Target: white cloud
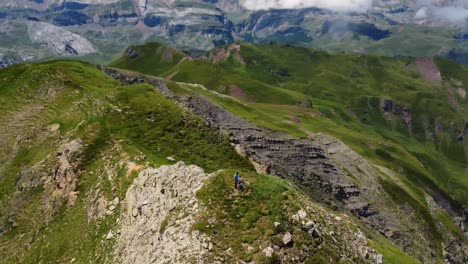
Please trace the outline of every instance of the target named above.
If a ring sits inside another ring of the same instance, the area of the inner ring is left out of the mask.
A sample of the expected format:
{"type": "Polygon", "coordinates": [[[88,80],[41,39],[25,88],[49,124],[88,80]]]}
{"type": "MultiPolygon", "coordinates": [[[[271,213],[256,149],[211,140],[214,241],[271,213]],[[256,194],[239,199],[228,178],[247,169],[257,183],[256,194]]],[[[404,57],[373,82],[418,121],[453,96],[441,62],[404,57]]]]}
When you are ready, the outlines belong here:
{"type": "Polygon", "coordinates": [[[468,9],[457,7],[442,7],[438,8],[435,8],[433,11],[436,17],[439,17],[448,21],[452,23],[458,23],[465,22],[468,17],[468,9]]]}
{"type": "Polygon", "coordinates": [[[367,11],[372,5],[372,0],[241,0],[241,4],[247,9],[252,10],[279,9],[296,9],[301,8],[314,7],[333,10],[336,11],[367,11]]]}
{"type": "Polygon", "coordinates": [[[426,7],[422,7],[424,8],[421,8],[416,12],[415,17],[417,19],[424,19],[428,17],[428,11],[426,7]]]}
{"type": "Polygon", "coordinates": [[[415,13],[415,19],[439,19],[444,20],[451,23],[458,24],[464,24],[468,18],[468,1],[464,0],[456,1],[452,1],[448,3],[443,2],[435,0],[418,0],[417,3],[421,8],[415,13]]]}

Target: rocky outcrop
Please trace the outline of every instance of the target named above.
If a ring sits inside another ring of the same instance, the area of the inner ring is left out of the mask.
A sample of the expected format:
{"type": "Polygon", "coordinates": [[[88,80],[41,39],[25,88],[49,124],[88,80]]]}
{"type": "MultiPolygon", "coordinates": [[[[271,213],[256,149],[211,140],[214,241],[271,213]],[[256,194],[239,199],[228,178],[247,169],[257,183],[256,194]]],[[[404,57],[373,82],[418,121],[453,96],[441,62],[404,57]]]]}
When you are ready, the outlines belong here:
{"type": "MultiPolygon", "coordinates": [[[[320,246],[324,246],[329,243],[338,245],[338,251],[343,260],[353,260],[353,263],[364,263],[383,264],[383,256],[370,246],[364,233],[350,221],[349,216],[344,214],[336,215],[330,213],[315,205],[305,202],[304,207],[291,216],[291,222],[300,226],[303,231],[307,232],[311,239],[320,246]]],[[[284,244],[293,242],[290,238],[290,234],[286,233],[282,240],[284,244]]]]}
{"type": "Polygon", "coordinates": [[[46,48],[57,55],[66,56],[74,56],[85,55],[97,52],[93,45],[85,38],[60,27],[43,22],[31,21],[27,22],[29,36],[32,41],[40,44],[44,48],[46,48]]]}
{"type": "Polygon", "coordinates": [[[121,263],[184,263],[192,261],[196,263],[203,263],[203,257],[210,247],[210,238],[190,229],[195,222],[195,216],[199,210],[198,204],[195,193],[210,176],[197,166],[186,166],[183,161],[171,166],[163,166],[157,169],[150,168],[141,172],[127,192],[123,203],[122,216],[120,220],[121,226],[115,249],[115,254],[121,263]]]}
{"type": "Polygon", "coordinates": [[[64,143],[59,147],[57,154],[57,162],[53,173],[53,177],[55,184],[55,189],[52,194],[53,197],[60,199],[66,200],[69,206],[73,206],[78,194],[77,190],[77,168],[79,163],[80,155],[83,147],[82,140],[78,138],[72,141],[64,143]]]}
{"type": "Polygon", "coordinates": [[[124,55],[126,58],[133,59],[139,56],[139,55],[138,51],[137,51],[131,47],[127,48],[124,52],[124,55]]]}
{"type": "Polygon", "coordinates": [[[391,119],[395,117],[399,118],[403,121],[407,128],[409,132],[411,132],[413,127],[411,111],[404,105],[394,103],[392,100],[388,99],[384,99],[381,104],[381,109],[384,114],[386,118],[391,119]]]}
{"type": "Polygon", "coordinates": [[[176,98],[180,105],[190,110],[207,121],[209,125],[229,134],[231,143],[235,145],[239,153],[249,158],[252,163],[257,165],[259,172],[277,175],[292,181],[315,197],[320,198],[328,197],[326,203],[336,203],[337,199],[342,204],[352,203],[356,206],[361,205],[364,209],[355,208],[356,212],[363,210],[367,211],[368,204],[360,198],[361,190],[345,177],[322,146],[307,139],[297,139],[282,133],[278,133],[257,127],[246,121],[230,113],[201,96],[176,98]]]}

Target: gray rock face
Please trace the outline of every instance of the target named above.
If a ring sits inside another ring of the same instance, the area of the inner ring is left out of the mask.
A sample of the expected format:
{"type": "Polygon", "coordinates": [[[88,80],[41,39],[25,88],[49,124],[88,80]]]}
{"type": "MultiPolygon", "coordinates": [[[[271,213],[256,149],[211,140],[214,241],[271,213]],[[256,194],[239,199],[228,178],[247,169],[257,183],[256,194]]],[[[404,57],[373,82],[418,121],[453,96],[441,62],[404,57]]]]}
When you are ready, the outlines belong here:
{"type": "Polygon", "coordinates": [[[48,23],[42,22],[29,21],[27,24],[28,26],[28,33],[32,41],[38,43],[43,47],[58,55],[64,56],[85,55],[97,52],[93,45],[88,40],[81,36],[73,33],[65,29],[48,23]]]}
{"type": "Polygon", "coordinates": [[[122,211],[120,237],[118,237],[115,253],[121,263],[184,263],[189,259],[202,263],[204,253],[206,253],[210,245],[209,238],[195,231],[190,230],[195,221],[195,216],[199,210],[197,201],[194,194],[210,176],[197,166],[186,166],[183,161],[171,166],[163,166],[157,169],[147,169],[141,172],[127,192],[122,211]]]}

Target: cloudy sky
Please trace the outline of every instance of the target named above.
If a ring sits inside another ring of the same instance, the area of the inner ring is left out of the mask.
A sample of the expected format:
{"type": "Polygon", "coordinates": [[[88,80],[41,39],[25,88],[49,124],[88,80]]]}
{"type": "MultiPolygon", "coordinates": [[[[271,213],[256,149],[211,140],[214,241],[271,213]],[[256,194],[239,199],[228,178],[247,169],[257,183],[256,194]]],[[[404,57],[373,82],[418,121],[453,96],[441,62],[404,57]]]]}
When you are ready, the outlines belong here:
{"type": "Polygon", "coordinates": [[[309,7],[313,7],[324,8],[339,11],[365,11],[372,6],[372,0],[244,0],[240,2],[242,2],[244,7],[251,10],[268,9],[272,8],[279,9],[291,9],[309,7]]]}
{"type": "MultiPolygon", "coordinates": [[[[372,0],[241,0],[242,5],[249,10],[274,9],[294,9],[310,7],[317,7],[341,12],[352,11],[357,11],[364,12],[372,8],[372,0]]],[[[415,4],[415,19],[442,19],[452,23],[463,24],[467,24],[468,14],[468,0],[448,1],[451,4],[442,4],[446,1],[440,0],[413,0],[412,3],[415,4]]]]}

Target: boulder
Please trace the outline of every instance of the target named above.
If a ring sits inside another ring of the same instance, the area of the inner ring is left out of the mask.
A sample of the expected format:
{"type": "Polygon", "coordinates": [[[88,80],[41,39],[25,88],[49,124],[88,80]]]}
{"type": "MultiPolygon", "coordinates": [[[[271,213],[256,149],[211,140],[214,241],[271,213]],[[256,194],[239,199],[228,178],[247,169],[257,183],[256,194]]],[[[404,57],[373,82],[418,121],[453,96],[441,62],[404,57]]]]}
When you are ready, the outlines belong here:
{"type": "Polygon", "coordinates": [[[292,237],[290,233],[288,232],[283,235],[282,240],[284,246],[291,246],[293,243],[292,237]]]}

